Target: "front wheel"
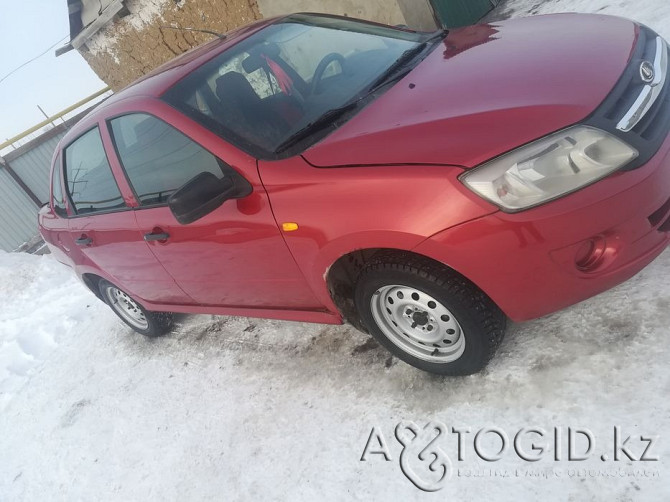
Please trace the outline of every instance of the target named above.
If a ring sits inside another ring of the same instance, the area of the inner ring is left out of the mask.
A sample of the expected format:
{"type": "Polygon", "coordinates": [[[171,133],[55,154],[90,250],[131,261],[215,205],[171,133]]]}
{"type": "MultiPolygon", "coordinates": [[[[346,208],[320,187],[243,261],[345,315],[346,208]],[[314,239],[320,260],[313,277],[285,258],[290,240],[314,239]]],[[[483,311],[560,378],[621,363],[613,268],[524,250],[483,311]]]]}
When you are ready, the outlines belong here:
{"type": "Polygon", "coordinates": [[[104,300],[121,320],[139,334],[149,337],[157,337],[165,334],[171,329],[173,321],[173,317],[171,313],[153,312],[148,311],[126,293],[112,284],[105,280],[101,280],[99,284],[99,290],[104,300]]]}
{"type": "Polygon", "coordinates": [[[375,338],[398,358],[417,368],[436,374],[457,376],[474,374],[484,368],[497,349],[504,335],[506,318],[496,305],[481,291],[461,276],[446,268],[417,258],[388,256],[378,258],[366,266],[359,277],[355,294],[355,300],[358,311],[364,323],[375,338]]]}

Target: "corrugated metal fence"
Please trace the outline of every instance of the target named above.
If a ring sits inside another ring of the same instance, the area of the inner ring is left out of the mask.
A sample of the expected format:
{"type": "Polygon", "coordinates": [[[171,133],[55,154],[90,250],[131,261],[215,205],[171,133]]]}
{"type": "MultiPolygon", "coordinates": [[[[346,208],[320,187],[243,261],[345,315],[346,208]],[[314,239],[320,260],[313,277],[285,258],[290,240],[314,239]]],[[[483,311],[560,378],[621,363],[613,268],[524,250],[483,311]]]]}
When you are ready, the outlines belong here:
{"type": "Polygon", "coordinates": [[[12,251],[31,239],[37,234],[37,215],[38,207],[9,174],[7,170],[0,165],[0,249],[7,251],[12,251]]]}
{"type": "Polygon", "coordinates": [[[58,120],[62,122],[34,139],[7,153],[0,157],[0,249],[8,252],[20,249],[24,243],[39,242],[39,234],[37,226],[37,215],[41,206],[49,200],[50,193],[49,178],[52,156],[59,142],[71,127],[90,111],[96,105],[90,106],[91,102],[103,100],[112,92],[108,87],[73,105],[0,145],[3,151],[41,128],[58,120]],[[90,107],[78,113],[85,105],[90,107]],[[71,116],[67,121],[65,116],[71,116]]]}
{"type": "Polygon", "coordinates": [[[38,235],[37,216],[40,206],[48,201],[50,192],[49,185],[49,173],[52,156],[58,143],[70,126],[80,118],[80,115],[53,128],[39,137],[4,156],[4,165],[0,162],[0,249],[8,252],[18,249],[23,243],[31,241],[38,235]]]}
{"type": "Polygon", "coordinates": [[[6,159],[15,173],[38,199],[42,203],[46,202],[49,198],[50,191],[49,184],[49,170],[53,154],[59,141],[64,136],[66,131],[58,132],[55,136],[44,140],[44,142],[35,147],[28,150],[17,156],[7,155],[6,159]]]}

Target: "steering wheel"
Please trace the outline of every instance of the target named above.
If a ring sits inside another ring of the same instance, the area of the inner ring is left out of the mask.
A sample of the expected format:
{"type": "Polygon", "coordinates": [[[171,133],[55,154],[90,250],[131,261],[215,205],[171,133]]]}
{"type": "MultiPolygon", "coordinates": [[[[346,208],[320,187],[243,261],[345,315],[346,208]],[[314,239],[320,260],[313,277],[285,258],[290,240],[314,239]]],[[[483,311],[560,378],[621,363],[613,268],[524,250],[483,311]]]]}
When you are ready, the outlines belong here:
{"type": "Polygon", "coordinates": [[[344,71],[345,59],[341,54],[333,52],[325,56],[321,61],[317,67],[314,73],[311,84],[310,94],[316,94],[318,90],[326,70],[333,62],[338,61],[343,71],[344,71]]]}

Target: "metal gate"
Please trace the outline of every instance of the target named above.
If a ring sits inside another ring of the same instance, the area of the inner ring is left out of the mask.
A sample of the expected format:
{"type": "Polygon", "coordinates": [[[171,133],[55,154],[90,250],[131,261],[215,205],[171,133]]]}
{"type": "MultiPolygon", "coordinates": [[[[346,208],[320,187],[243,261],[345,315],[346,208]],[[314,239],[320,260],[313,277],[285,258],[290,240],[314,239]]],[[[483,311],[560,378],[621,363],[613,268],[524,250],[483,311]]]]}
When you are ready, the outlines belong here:
{"type": "Polygon", "coordinates": [[[498,4],[498,0],[430,0],[437,16],[445,28],[454,28],[473,24],[478,21],[498,4]]]}

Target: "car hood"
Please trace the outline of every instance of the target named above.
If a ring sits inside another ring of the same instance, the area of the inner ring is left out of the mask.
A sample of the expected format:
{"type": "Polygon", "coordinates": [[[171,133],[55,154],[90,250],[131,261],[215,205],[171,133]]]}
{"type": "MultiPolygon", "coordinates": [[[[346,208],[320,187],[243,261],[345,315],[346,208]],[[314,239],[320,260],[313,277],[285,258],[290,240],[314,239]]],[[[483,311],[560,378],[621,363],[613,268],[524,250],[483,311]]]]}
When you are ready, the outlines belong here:
{"type": "Polygon", "coordinates": [[[337,166],[408,164],[446,164],[470,168],[528,142],[581,121],[591,114],[610,92],[622,74],[632,53],[638,30],[637,25],[625,19],[596,15],[561,14],[535,17],[474,26],[452,31],[423,61],[398,83],[336,131],[306,151],[303,156],[311,164],[324,167],[337,166]]]}

